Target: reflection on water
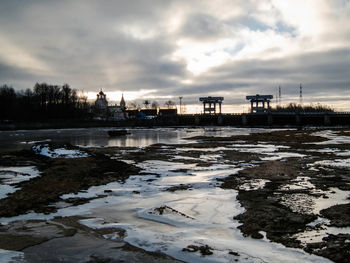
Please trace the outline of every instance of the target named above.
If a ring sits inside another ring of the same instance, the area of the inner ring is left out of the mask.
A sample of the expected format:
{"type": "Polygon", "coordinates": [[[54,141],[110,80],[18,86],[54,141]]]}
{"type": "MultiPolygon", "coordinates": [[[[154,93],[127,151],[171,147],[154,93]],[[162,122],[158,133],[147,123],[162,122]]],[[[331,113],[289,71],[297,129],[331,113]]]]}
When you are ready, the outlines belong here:
{"type": "Polygon", "coordinates": [[[176,129],[134,129],[130,130],[130,134],[125,136],[119,137],[112,137],[108,138],[107,146],[111,146],[133,147],[142,147],[158,143],[179,143],[182,138],[186,137],[186,131],[183,129],[180,130],[176,129]]]}
{"type": "Polygon", "coordinates": [[[107,131],[113,128],[94,128],[72,129],[31,130],[7,131],[0,131],[0,149],[5,150],[11,149],[14,150],[29,148],[36,142],[41,141],[68,142],[74,145],[89,146],[96,147],[94,146],[111,147],[115,146],[124,147],[144,147],[152,144],[161,143],[177,144],[182,143],[184,138],[203,135],[210,136],[226,136],[242,134],[248,134],[252,132],[256,132],[263,131],[260,129],[234,128],[230,127],[209,127],[204,128],[164,128],[142,129],[128,129],[130,134],[118,137],[109,137],[107,131]]]}

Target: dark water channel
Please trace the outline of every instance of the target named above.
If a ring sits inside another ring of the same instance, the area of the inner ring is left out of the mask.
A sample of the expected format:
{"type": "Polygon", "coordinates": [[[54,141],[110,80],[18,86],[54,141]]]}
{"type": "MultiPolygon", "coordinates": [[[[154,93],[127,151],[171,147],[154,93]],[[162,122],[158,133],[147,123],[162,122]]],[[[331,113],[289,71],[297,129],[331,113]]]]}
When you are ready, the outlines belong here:
{"type": "Polygon", "coordinates": [[[128,129],[129,134],[124,136],[114,137],[109,137],[107,132],[112,128],[93,128],[71,129],[28,130],[8,131],[0,131],[0,150],[12,150],[29,149],[34,143],[49,141],[61,143],[70,143],[74,145],[96,147],[111,147],[115,146],[124,147],[143,147],[157,143],[171,144],[188,143],[189,141],[183,139],[189,137],[206,135],[207,136],[227,136],[248,134],[254,132],[261,132],[267,130],[261,129],[235,128],[228,127],[207,127],[203,128],[163,128],[141,129],[128,129]]]}

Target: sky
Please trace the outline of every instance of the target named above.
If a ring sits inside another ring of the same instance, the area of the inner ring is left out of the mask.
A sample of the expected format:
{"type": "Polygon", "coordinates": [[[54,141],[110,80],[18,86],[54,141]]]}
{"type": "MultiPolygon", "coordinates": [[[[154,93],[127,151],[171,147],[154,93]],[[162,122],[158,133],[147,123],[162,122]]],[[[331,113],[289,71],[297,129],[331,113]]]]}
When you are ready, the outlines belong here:
{"type": "Polygon", "coordinates": [[[135,0],[73,0],[0,0],[0,85],[7,84],[18,90],[33,87],[36,82],[62,85],[66,83],[93,99],[98,91],[103,90],[111,102],[120,100],[122,93],[127,103],[135,100],[140,103],[144,100],[156,101],[162,106],[168,99],[179,103],[179,96],[183,97],[182,101],[187,107],[187,113],[201,112],[200,96],[224,96],[223,112],[247,112],[249,104],[244,96],[259,94],[272,94],[274,103],[280,85],[282,93],[282,104],[299,101],[299,87],[302,82],[304,104],[319,103],[331,106],[340,111],[350,111],[350,0],[344,0],[135,0]]]}

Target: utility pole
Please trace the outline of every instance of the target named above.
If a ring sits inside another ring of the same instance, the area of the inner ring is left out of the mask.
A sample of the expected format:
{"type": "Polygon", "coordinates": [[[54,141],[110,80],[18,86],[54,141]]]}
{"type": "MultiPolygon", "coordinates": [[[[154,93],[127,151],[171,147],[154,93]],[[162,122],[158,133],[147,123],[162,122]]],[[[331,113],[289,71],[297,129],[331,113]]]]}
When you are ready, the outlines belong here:
{"type": "Polygon", "coordinates": [[[303,103],[302,90],[302,85],[300,82],[300,89],[299,102],[301,106],[303,103]]]}
{"type": "Polygon", "coordinates": [[[182,102],[183,96],[179,96],[180,104],[180,115],[182,115],[182,102]]]}
{"type": "Polygon", "coordinates": [[[276,91],[275,101],[276,105],[276,109],[278,105],[278,93],[276,91]]]}
{"type": "Polygon", "coordinates": [[[281,94],[281,86],[279,86],[279,106],[281,106],[282,99],[281,94]]]}

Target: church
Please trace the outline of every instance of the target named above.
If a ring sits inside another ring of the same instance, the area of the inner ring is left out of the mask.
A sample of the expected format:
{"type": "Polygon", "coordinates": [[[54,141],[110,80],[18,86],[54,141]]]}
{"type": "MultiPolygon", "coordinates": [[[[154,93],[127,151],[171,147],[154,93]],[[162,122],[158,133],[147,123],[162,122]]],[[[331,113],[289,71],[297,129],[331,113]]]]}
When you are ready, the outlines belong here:
{"type": "Polygon", "coordinates": [[[99,120],[123,120],[127,118],[126,107],[126,103],[122,93],[122,97],[119,106],[116,104],[113,106],[109,106],[109,103],[108,103],[106,94],[101,90],[97,95],[97,97],[93,107],[94,119],[99,120]]]}

